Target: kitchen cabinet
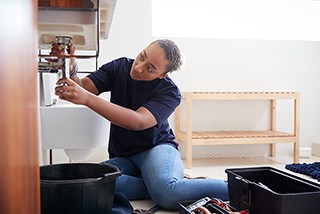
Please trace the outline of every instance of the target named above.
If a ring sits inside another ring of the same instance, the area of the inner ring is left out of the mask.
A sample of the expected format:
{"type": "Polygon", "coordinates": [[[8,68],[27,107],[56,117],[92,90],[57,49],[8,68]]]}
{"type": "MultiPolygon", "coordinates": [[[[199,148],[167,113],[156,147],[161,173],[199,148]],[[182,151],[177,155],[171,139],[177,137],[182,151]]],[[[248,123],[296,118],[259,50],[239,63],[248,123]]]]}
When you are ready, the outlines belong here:
{"type": "Polygon", "coordinates": [[[1,81],[0,88],[0,155],[1,159],[0,166],[0,213],[5,214],[16,214],[20,213],[31,214],[40,214],[40,192],[38,122],[37,71],[37,1],[14,0],[16,1],[1,1],[0,14],[1,12],[1,31],[0,35],[1,45],[0,53],[1,59],[1,66],[0,77],[1,81]]]}

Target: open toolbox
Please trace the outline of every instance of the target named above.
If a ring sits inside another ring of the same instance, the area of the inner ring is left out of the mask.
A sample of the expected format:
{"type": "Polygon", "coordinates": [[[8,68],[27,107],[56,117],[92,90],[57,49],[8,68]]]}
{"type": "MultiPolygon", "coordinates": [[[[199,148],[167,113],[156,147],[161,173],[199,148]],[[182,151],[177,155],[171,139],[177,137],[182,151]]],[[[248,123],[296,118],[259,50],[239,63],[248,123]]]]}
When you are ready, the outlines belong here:
{"type": "Polygon", "coordinates": [[[180,206],[179,213],[180,214],[230,214],[234,213],[241,214],[249,214],[249,212],[247,211],[243,211],[239,212],[234,208],[227,203],[219,199],[213,198],[205,197],[195,201],[186,201],[178,202],[179,206],[180,206]]]}
{"type": "Polygon", "coordinates": [[[228,184],[230,205],[239,210],[249,209],[251,214],[299,214],[303,213],[310,214],[320,214],[320,184],[316,183],[310,181],[288,173],[271,167],[254,167],[252,168],[243,168],[227,169],[225,170],[228,176],[228,184]]]}

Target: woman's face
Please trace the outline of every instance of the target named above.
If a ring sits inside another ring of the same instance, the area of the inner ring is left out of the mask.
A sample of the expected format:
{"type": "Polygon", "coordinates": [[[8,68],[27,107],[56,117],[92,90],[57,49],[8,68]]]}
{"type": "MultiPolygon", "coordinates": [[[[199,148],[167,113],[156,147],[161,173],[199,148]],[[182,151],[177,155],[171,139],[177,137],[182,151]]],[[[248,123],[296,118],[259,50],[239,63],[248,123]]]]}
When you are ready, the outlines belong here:
{"type": "Polygon", "coordinates": [[[163,78],[167,76],[166,71],[167,67],[169,63],[165,56],[165,52],[164,51],[160,46],[159,44],[155,43],[153,43],[140,52],[136,58],[132,66],[130,73],[131,78],[135,80],[142,81],[149,81],[153,80],[157,78],[163,78]]]}

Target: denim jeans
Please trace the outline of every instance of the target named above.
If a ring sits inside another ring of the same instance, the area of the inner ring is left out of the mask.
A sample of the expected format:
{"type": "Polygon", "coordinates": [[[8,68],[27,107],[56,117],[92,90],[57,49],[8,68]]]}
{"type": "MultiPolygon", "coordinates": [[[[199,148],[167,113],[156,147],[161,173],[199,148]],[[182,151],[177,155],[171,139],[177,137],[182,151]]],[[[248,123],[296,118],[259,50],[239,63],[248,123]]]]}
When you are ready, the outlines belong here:
{"type": "Polygon", "coordinates": [[[144,152],[127,157],[117,157],[106,161],[106,163],[110,163],[118,167],[122,174],[116,181],[116,192],[121,192],[125,194],[129,200],[147,199],[151,199],[158,205],[166,209],[174,210],[178,209],[177,201],[197,200],[206,196],[219,198],[223,200],[228,200],[228,190],[226,182],[224,180],[216,179],[184,179],[184,169],[180,154],[180,152],[171,145],[167,144],[163,144],[154,147],[144,152]]]}

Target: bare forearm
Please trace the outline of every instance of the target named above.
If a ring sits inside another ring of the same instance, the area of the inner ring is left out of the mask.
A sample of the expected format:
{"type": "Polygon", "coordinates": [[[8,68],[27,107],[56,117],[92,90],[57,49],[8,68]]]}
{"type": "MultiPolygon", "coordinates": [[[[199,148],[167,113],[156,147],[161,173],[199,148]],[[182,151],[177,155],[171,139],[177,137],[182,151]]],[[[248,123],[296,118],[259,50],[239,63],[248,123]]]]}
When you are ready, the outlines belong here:
{"type": "Polygon", "coordinates": [[[70,78],[80,86],[90,92],[94,94],[98,94],[98,90],[97,89],[90,79],[88,77],[80,78],[79,79],[78,75],[75,75],[70,78]]]}
{"type": "Polygon", "coordinates": [[[79,75],[73,75],[75,76],[71,77],[72,80],[82,87],[83,87],[81,80],[78,76],[79,75]]]}
{"type": "Polygon", "coordinates": [[[136,130],[134,131],[143,130],[149,128],[157,124],[156,120],[152,113],[146,108],[142,107],[136,110],[132,110],[112,103],[105,100],[97,96],[98,90],[89,78],[85,77],[86,78],[81,79],[82,87],[75,83],[74,79],[64,78],[58,80],[57,85],[58,85],[55,89],[55,94],[61,99],[72,102],[72,103],[85,105],[111,122],[121,127],[131,130],[136,130]],[[66,83],[68,84],[61,84],[66,83]]]}
{"type": "Polygon", "coordinates": [[[124,128],[131,130],[136,130],[134,131],[143,130],[149,128],[152,126],[156,125],[156,121],[153,116],[150,112],[146,112],[146,109],[140,109],[136,111],[114,104],[92,94],[91,93],[88,103],[85,105],[108,120],[112,123],[124,128]]]}

